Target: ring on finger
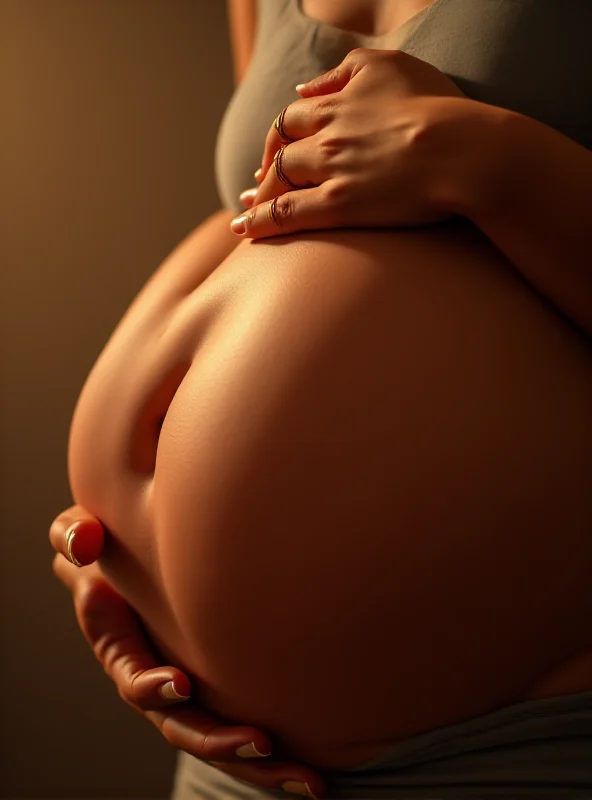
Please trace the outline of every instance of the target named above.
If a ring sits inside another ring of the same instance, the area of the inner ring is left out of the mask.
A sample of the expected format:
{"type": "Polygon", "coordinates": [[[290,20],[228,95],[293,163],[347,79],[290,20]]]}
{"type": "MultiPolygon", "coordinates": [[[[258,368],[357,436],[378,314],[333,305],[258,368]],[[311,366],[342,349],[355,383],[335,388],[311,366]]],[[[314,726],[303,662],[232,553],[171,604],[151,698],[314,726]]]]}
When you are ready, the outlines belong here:
{"type": "Polygon", "coordinates": [[[286,148],[286,145],[282,145],[276,153],[273,160],[275,173],[278,179],[289,188],[298,190],[304,188],[293,183],[285,174],[283,170],[283,164],[284,152],[286,148]]]}
{"type": "Polygon", "coordinates": [[[279,219],[277,215],[276,208],[278,197],[276,197],[271,200],[268,208],[269,212],[271,218],[278,228],[281,227],[280,224],[279,219]]]}
{"type": "Polygon", "coordinates": [[[287,110],[288,106],[286,106],[275,119],[273,125],[277,132],[281,142],[285,144],[291,143],[295,140],[288,136],[285,130],[284,126],[284,122],[285,114],[287,110]]]}

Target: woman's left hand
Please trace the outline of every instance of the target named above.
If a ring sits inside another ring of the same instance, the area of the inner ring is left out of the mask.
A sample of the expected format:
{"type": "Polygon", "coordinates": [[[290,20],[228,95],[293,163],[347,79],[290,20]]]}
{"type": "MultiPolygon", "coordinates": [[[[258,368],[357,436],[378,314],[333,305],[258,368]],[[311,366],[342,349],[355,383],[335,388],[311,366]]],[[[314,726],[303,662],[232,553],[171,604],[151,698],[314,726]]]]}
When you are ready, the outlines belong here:
{"type": "Polygon", "coordinates": [[[284,132],[294,141],[286,146],[281,159],[280,170],[297,188],[291,189],[278,179],[274,162],[282,144],[278,131],[272,126],[267,136],[258,187],[241,193],[241,200],[250,209],[243,217],[246,238],[260,238],[304,230],[339,227],[380,227],[419,226],[442,221],[452,216],[445,203],[451,171],[449,155],[457,142],[457,128],[466,104],[471,102],[445,74],[430,64],[398,50],[378,50],[359,48],[350,52],[339,66],[297,88],[302,98],[288,106],[283,121],[284,132]]]}

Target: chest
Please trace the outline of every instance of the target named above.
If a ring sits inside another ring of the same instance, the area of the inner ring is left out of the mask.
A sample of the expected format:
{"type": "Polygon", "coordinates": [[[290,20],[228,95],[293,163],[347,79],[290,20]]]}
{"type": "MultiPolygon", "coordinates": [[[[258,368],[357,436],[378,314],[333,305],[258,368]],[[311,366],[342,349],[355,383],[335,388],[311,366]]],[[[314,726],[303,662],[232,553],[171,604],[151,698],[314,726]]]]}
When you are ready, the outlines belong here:
{"type": "Polygon", "coordinates": [[[340,0],[299,0],[303,13],[312,19],[319,21],[340,29],[368,36],[381,36],[398,28],[414,15],[430,4],[433,0],[354,0],[345,3],[340,0]]]}

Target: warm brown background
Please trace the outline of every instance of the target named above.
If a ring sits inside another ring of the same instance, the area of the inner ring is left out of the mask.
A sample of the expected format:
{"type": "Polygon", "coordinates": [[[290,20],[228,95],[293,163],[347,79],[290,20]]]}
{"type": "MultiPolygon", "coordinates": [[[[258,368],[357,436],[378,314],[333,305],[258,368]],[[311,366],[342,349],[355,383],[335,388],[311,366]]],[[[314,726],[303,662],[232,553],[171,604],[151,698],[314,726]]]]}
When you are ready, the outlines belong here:
{"type": "Polygon", "coordinates": [[[167,798],[176,754],[158,732],[123,703],[78,630],[70,597],[51,571],[52,552],[46,535],[52,518],[71,503],[66,471],[66,448],[70,419],[83,381],[126,307],[159,263],[194,226],[220,207],[214,184],[213,151],[217,128],[233,87],[224,0],[0,0],[0,299],[1,385],[0,444],[2,533],[0,679],[2,698],[0,797],[9,798],[167,798]]]}

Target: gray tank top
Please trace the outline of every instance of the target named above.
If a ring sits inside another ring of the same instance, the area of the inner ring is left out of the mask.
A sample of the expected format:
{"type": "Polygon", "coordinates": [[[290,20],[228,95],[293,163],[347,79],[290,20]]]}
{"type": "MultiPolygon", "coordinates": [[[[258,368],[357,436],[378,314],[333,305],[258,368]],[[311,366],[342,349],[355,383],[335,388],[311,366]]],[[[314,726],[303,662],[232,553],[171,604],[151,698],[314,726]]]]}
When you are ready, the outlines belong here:
{"type": "Polygon", "coordinates": [[[530,116],[556,129],[592,150],[592,0],[435,0],[394,31],[381,36],[358,35],[312,19],[303,13],[300,0],[258,0],[256,39],[249,70],[230,101],[218,132],[215,156],[216,181],[223,206],[238,212],[244,209],[237,196],[245,189],[257,185],[252,174],[260,166],[267,131],[283,107],[299,99],[294,87],[338,65],[353,48],[398,49],[432,64],[447,75],[468,97],[530,116]]]}

